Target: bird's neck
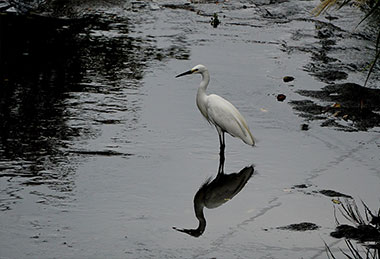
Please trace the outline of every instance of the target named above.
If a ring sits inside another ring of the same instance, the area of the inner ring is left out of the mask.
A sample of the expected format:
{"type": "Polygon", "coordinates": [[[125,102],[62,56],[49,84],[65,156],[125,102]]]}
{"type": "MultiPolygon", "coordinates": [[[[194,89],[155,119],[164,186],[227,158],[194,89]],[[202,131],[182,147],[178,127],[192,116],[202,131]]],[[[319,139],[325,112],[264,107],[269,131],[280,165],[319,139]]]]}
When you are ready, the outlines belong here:
{"type": "Polygon", "coordinates": [[[202,81],[201,81],[199,89],[203,89],[201,90],[206,91],[208,85],[210,80],[209,72],[208,71],[204,71],[201,75],[202,75],[202,81]]]}
{"type": "Polygon", "coordinates": [[[199,232],[200,236],[203,233],[206,227],[206,219],[205,219],[203,211],[204,207],[203,203],[195,203],[194,206],[196,216],[199,222],[198,229],[197,227],[197,232],[199,232]]]}
{"type": "Polygon", "coordinates": [[[199,109],[203,116],[208,120],[207,109],[206,105],[207,101],[206,100],[207,98],[206,89],[210,80],[210,77],[208,71],[206,71],[202,73],[202,80],[199,87],[197,91],[196,102],[199,109]]]}

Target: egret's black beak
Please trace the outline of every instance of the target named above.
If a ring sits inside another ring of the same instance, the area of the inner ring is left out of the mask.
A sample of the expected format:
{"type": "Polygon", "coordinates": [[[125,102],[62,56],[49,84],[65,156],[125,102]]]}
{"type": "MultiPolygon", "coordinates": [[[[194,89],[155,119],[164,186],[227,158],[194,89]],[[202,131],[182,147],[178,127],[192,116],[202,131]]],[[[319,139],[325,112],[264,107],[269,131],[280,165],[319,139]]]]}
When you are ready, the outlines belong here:
{"type": "Polygon", "coordinates": [[[176,78],[186,75],[192,74],[193,72],[194,71],[191,70],[187,71],[176,76],[176,78]]]}

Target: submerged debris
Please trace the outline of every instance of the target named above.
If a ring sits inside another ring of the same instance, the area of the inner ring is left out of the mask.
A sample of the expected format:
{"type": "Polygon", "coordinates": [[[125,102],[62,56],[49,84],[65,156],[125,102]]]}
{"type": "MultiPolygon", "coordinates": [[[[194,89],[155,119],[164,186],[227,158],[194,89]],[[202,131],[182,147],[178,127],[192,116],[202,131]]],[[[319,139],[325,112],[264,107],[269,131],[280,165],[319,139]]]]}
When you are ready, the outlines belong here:
{"type": "Polygon", "coordinates": [[[218,14],[216,13],[214,13],[212,19],[211,17],[210,24],[215,28],[217,28],[220,23],[221,23],[218,17],[218,14]]]}
{"type": "Polygon", "coordinates": [[[300,231],[307,231],[316,230],[320,228],[320,226],[319,226],[314,223],[306,222],[301,222],[303,223],[291,224],[286,226],[278,227],[276,228],[282,230],[300,231]]]}
{"type": "Polygon", "coordinates": [[[331,197],[337,197],[352,198],[350,195],[348,195],[332,190],[321,190],[318,192],[326,196],[331,197]]]}
{"type": "Polygon", "coordinates": [[[328,85],[321,89],[316,91],[312,90],[302,90],[297,92],[304,96],[318,99],[325,102],[330,102],[323,105],[317,104],[316,102],[309,100],[291,101],[290,103],[294,109],[301,112],[300,116],[304,117],[310,120],[324,120],[321,124],[321,126],[333,126],[348,131],[357,131],[362,130],[364,131],[377,126],[380,126],[380,89],[374,89],[366,88],[354,83],[345,83],[343,84],[336,84],[328,85]]]}
{"type": "Polygon", "coordinates": [[[292,189],[296,189],[300,188],[301,189],[307,188],[311,185],[303,184],[297,184],[299,185],[295,185],[290,188],[292,189]]]}
{"type": "Polygon", "coordinates": [[[305,131],[309,130],[309,125],[304,123],[304,124],[301,125],[301,130],[305,131]]]}
{"type": "Polygon", "coordinates": [[[298,184],[293,186],[289,189],[296,190],[307,195],[316,195],[321,194],[328,197],[333,197],[333,203],[338,204],[340,204],[340,202],[339,198],[351,199],[353,198],[349,195],[332,190],[327,189],[317,190],[313,190],[307,189],[313,185],[307,184],[298,184]]]}
{"type": "Polygon", "coordinates": [[[342,71],[327,70],[325,71],[320,71],[313,73],[313,75],[328,82],[347,79],[348,75],[346,72],[342,71]]]}

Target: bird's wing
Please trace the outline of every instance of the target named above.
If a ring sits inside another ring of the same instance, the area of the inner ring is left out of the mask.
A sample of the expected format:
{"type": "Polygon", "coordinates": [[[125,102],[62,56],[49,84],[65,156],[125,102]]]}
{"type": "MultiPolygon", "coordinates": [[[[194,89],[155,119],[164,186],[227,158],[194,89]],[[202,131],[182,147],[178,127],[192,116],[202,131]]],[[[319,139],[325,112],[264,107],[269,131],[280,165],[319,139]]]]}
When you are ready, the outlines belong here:
{"type": "Polygon", "coordinates": [[[207,99],[207,116],[210,121],[214,124],[219,127],[224,131],[235,137],[240,137],[246,144],[254,145],[254,140],[252,135],[243,116],[240,113],[230,102],[219,96],[214,94],[210,94],[207,99]]]}

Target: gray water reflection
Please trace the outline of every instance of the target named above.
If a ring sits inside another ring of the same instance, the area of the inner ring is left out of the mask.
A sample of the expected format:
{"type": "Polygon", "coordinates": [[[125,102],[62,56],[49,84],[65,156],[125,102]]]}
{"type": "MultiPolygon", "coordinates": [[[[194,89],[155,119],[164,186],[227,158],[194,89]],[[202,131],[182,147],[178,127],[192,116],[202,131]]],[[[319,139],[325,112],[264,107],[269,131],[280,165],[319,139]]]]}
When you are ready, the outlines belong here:
{"type": "Polygon", "coordinates": [[[58,201],[67,196],[75,188],[74,175],[76,161],[81,157],[91,155],[131,155],[106,146],[95,150],[78,150],[77,142],[98,137],[101,125],[113,125],[124,124],[126,128],[134,128],[139,117],[141,93],[139,91],[145,70],[154,62],[167,58],[187,58],[187,50],[181,47],[165,49],[157,47],[154,38],[144,38],[136,35],[130,36],[134,30],[127,17],[110,14],[93,14],[73,19],[67,19],[29,14],[19,15],[12,13],[3,13],[0,17],[0,135],[0,178],[2,178],[2,198],[0,204],[1,210],[7,210],[20,197],[16,194],[26,186],[45,185],[51,189],[61,191],[63,196],[58,201]]]}
{"type": "Polygon", "coordinates": [[[82,77],[82,61],[78,58],[80,51],[77,44],[76,34],[80,28],[74,23],[57,19],[32,16],[28,17],[11,14],[2,14],[0,18],[1,29],[0,44],[0,168],[2,198],[0,204],[1,210],[9,210],[22,196],[18,193],[28,186],[33,189],[38,185],[45,185],[58,193],[44,194],[37,190],[30,192],[40,199],[40,203],[61,203],[75,186],[72,177],[72,168],[69,164],[70,157],[62,149],[69,145],[68,140],[80,135],[80,129],[69,127],[67,123],[68,116],[65,103],[67,93],[77,88],[76,84],[82,77]],[[67,30],[65,26],[70,26],[73,30],[67,30]]]}
{"type": "Polygon", "coordinates": [[[253,165],[244,168],[238,173],[225,174],[224,167],[225,160],[224,155],[220,157],[218,171],[216,176],[212,181],[212,177],[208,178],[201,186],[194,196],[194,209],[195,215],[199,223],[197,228],[193,229],[186,229],[174,227],[172,228],[176,230],[190,235],[194,237],[198,237],[202,235],[206,228],[206,219],[203,212],[204,208],[213,209],[217,208],[230,200],[238,194],[244,187],[248,181],[254,174],[254,169],[253,165]]]}
{"type": "Polygon", "coordinates": [[[1,55],[0,71],[1,93],[0,100],[1,110],[0,117],[1,145],[0,152],[2,159],[26,159],[32,161],[37,161],[39,157],[46,155],[54,156],[58,152],[57,145],[63,145],[62,141],[78,134],[74,129],[69,129],[65,123],[65,107],[64,103],[65,93],[75,88],[75,83],[81,79],[81,61],[78,57],[79,51],[75,43],[75,31],[61,29],[66,25],[65,21],[33,17],[26,17],[7,14],[1,16],[1,55]]]}

